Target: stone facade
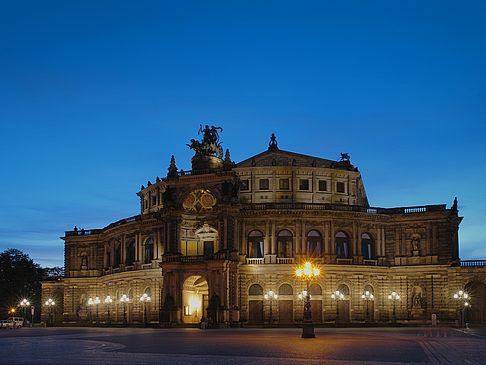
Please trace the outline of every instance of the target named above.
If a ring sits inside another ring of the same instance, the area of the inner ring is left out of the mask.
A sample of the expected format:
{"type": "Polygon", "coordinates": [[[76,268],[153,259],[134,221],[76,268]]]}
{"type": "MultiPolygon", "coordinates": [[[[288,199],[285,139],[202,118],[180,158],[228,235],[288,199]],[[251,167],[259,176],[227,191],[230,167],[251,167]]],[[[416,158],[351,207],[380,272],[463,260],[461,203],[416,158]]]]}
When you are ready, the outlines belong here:
{"type": "Polygon", "coordinates": [[[237,164],[232,162],[228,152],[223,160],[216,129],[205,128],[202,142],[192,140],[191,146],[196,152],[192,171],[178,170],[173,157],[166,177],[147,184],[139,191],[141,214],[114,223],[102,229],[65,231],[65,279],[43,283],[43,300],[53,297],[57,303],[53,316],[56,322],[75,323],[107,322],[110,310],[110,323],[199,323],[203,316],[214,322],[237,325],[273,323],[292,326],[303,319],[303,305],[299,295],[306,287],[294,274],[297,263],[310,259],[321,267],[321,275],[310,287],[313,317],[315,323],[388,322],[392,320],[393,302],[387,298],[393,290],[402,297],[395,303],[396,319],[402,322],[423,322],[436,313],[440,321],[454,321],[458,315],[458,304],[452,297],[461,288],[471,293],[472,310],[467,314],[470,321],[486,322],[486,271],[484,261],[461,261],[458,256],[458,228],[462,218],[458,216],[457,201],[449,208],[444,204],[413,207],[385,208],[370,207],[359,171],[344,153],[339,162],[279,150],[274,137],[266,151],[237,164]],[[278,299],[271,302],[263,297],[270,290],[278,292],[278,299]],[[366,302],[360,297],[367,290],[374,295],[374,301],[366,302]],[[344,294],[343,300],[335,301],[330,296],[337,290],[344,294]],[[100,297],[100,303],[89,305],[89,298],[100,297]],[[139,300],[144,293],[151,298],[148,304],[139,300]],[[114,302],[108,305],[103,301],[109,295],[114,302]],[[124,295],[130,298],[128,302],[119,301],[124,295]]]}

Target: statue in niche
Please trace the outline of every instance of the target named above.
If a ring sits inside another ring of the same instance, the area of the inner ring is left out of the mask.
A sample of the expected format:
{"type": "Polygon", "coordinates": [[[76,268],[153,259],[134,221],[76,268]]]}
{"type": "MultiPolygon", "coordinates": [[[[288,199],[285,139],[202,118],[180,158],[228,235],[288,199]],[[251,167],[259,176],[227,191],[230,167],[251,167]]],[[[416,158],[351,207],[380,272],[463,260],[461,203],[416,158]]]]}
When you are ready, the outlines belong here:
{"type": "Polygon", "coordinates": [[[81,265],[82,269],[86,269],[87,267],[87,257],[88,256],[85,255],[81,256],[81,265]]]}
{"type": "Polygon", "coordinates": [[[419,287],[414,287],[412,291],[412,308],[415,309],[422,309],[423,304],[422,293],[422,289],[419,287]]]}
{"type": "Polygon", "coordinates": [[[191,139],[190,144],[185,144],[196,152],[196,156],[207,155],[214,155],[220,158],[224,157],[223,156],[223,150],[221,145],[218,130],[222,132],[222,128],[213,126],[210,127],[207,125],[203,128],[201,123],[198,135],[202,134],[203,136],[202,141],[198,141],[194,139],[191,139]]]}
{"type": "Polygon", "coordinates": [[[420,255],[420,242],[421,236],[418,234],[413,234],[411,238],[412,252],[413,256],[416,256],[420,255]]]}
{"type": "Polygon", "coordinates": [[[421,293],[417,293],[413,299],[413,308],[421,308],[422,306],[422,300],[421,293]]]}

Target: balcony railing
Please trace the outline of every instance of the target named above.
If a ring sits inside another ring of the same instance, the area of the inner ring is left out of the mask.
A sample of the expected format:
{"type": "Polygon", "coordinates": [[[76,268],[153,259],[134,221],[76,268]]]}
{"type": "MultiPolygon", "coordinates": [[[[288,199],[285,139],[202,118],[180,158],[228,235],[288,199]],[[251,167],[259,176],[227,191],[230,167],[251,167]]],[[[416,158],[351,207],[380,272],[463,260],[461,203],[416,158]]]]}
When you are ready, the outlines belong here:
{"type": "Polygon", "coordinates": [[[264,258],[246,258],[246,263],[249,264],[256,264],[261,265],[259,264],[264,264],[264,258]]]}
{"type": "Polygon", "coordinates": [[[293,264],[294,262],[294,258],[278,258],[277,256],[277,263],[280,264],[293,264]]]}
{"type": "Polygon", "coordinates": [[[377,264],[377,260],[370,260],[364,259],[363,261],[363,265],[365,265],[376,266],[377,264]]]}
{"type": "Polygon", "coordinates": [[[460,262],[460,266],[463,267],[485,267],[486,265],[486,260],[461,260],[460,262]]]}
{"type": "Polygon", "coordinates": [[[352,205],[331,204],[325,203],[247,203],[242,205],[243,210],[269,210],[273,209],[284,210],[296,210],[300,209],[305,210],[327,210],[342,211],[359,212],[375,214],[404,214],[429,212],[446,211],[446,204],[407,207],[389,208],[367,207],[352,205]]]}
{"type": "Polygon", "coordinates": [[[353,260],[351,259],[337,258],[336,260],[337,264],[351,265],[353,262],[353,260]]]}

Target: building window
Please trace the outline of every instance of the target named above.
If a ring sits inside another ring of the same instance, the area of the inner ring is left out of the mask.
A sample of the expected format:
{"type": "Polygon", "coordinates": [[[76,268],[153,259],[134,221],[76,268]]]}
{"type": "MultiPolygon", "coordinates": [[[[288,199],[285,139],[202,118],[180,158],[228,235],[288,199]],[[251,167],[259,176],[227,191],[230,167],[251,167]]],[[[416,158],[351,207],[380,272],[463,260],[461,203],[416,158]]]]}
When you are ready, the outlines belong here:
{"type": "Polygon", "coordinates": [[[269,188],[269,180],[267,179],[260,179],[259,182],[259,186],[260,190],[268,190],[269,188]]]}
{"type": "Polygon", "coordinates": [[[336,233],[335,238],[335,244],[336,258],[346,259],[349,258],[349,252],[348,237],[344,232],[340,231],[336,233]]]}
{"type": "Polygon", "coordinates": [[[263,235],[260,231],[256,230],[249,232],[248,239],[248,257],[253,258],[263,258],[263,235]]]}
{"type": "Polygon", "coordinates": [[[146,200],[144,200],[144,209],[147,209],[148,207],[148,201],[146,200]]]}
{"type": "Polygon", "coordinates": [[[278,295],[293,295],[293,288],[288,284],[283,284],[279,287],[278,291],[278,295]]]}
{"type": "Polygon", "coordinates": [[[256,284],[254,284],[250,286],[249,291],[249,295],[252,296],[258,296],[263,295],[263,289],[260,285],[256,284]]]}
{"type": "Polygon", "coordinates": [[[319,191],[327,191],[327,181],[323,180],[319,180],[319,191]]]}
{"type": "Polygon", "coordinates": [[[144,263],[150,263],[153,258],[154,252],[154,242],[153,238],[149,238],[146,242],[145,244],[144,263]]]}
{"type": "Polygon", "coordinates": [[[152,199],[152,206],[155,206],[156,204],[156,196],[153,196],[152,199]]]}
{"type": "Polygon", "coordinates": [[[277,244],[278,250],[277,254],[279,258],[288,258],[292,257],[292,249],[293,237],[291,232],[287,230],[283,230],[278,233],[277,240],[277,244]]]}
{"type": "Polygon", "coordinates": [[[342,182],[337,182],[337,192],[340,193],[345,193],[345,184],[342,182]]]}
{"type": "Polygon", "coordinates": [[[279,189],[282,190],[289,190],[289,179],[287,178],[283,179],[280,179],[279,182],[279,189]]]}
{"type": "Polygon", "coordinates": [[[126,262],[124,262],[128,265],[132,265],[135,260],[135,248],[136,246],[135,241],[133,241],[128,245],[126,255],[126,262]]]}
{"type": "Polygon", "coordinates": [[[214,252],[214,241],[204,241],[204,256],[211,256],[214,252]]]}
{"type": "Polygon", "coordinates": [[[240,190],[245,191],[249,190],[249,180],[247,179],[243,180],[241,180],[241,183],[240,190]]]}
{"type": "Polygon", "coordinates": [[[362,255],[363,259],[368,260],[373,259],[374,254],[373,253],[373,241],[371,237],[368,233],[363,233],[361,236],[361,247],[362,255]]]}
{"type": "Polygon", "coordinates": [[[299,190],[309,190],[309,180],[307,179],[300,179],[299,190]]]}
{"type": "Polygon", "coordinates": [[[310,230],[307,236],[307,253],[309,257],[321,257],[322,253],[322,238],[320,233],[316,230],[310,230]]]}

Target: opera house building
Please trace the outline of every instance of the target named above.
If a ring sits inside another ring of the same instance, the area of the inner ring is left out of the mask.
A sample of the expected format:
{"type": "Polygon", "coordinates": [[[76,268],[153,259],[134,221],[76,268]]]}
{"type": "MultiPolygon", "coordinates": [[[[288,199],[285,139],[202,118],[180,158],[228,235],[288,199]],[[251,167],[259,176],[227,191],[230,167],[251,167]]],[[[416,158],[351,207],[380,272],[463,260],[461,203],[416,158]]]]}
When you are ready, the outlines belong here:
{"type": "MultiPolygon", "coordinates": [[[[486,323],[486,260],[460,261],[458,229],[462,219],[458,214],[457,200],[450,204],[381,208],[370,205],[360,171],[344,152],[337,161],[281,150],[273,134],[268,145],[262,137],[263,152],[236,163],[232,161],[228,150],[224,154],[219,139],[220,127],[201,126],[199,140],[192,139],[187,146],[194,151],[191,172],[178,169],[173,155],[166,176],[145,183],[137,193],[140,199],[140,214],[119,220],[101,229],[76,229],[64,233],[65,275],[62,280],[42,282],[43,303],[52,297],[56,304],[51,312],[53,322],[61,323],[168,326],[198,324],[203,320],[214,326],[242,326],[259,325],[292,326],[302,323],[304,292],[309,287],[312,319],[315,324],[390,323],[429,323],[433,315],[442,323],[455,323],[462,315],[467,322],[486,323]],[[296,275],[296,267],[306,260],[319,268],[319,275],[307,283],[296,275]]],[[[48,321],[49,310],[43,310],[43,318],[48,321]]]]}

